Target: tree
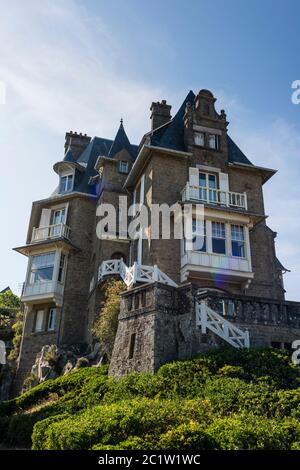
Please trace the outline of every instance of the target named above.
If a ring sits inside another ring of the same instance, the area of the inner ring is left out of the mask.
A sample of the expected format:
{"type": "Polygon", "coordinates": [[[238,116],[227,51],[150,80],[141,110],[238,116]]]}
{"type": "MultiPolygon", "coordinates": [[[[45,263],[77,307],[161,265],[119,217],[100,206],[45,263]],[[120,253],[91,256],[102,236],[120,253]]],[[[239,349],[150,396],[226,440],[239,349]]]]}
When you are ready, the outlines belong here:
{"type": "Polygon", "coordinates": [[[112,353],[113,347],[118,325],[118,318],[120,311],[120,294],[125,290],[125,286],[123,282],[118,280],[109,280],[104,287],[105,295],[105,300],[104,307],[100,310],[99,314],[94,323],[93,328],[93,333],[100,343],[102,352],[110,359],[112,353]]]}

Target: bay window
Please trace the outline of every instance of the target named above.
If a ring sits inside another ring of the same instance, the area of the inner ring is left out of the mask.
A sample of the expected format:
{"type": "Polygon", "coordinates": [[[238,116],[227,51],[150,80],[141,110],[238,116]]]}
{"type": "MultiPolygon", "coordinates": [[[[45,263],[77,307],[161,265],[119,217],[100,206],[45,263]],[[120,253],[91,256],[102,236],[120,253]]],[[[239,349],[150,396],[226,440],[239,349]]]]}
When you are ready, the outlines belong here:
{"type": "Polygon", "coordinates": [[[55,256],[55,252],[52,252],[43,254],[32,256],[30,275],[30,284],[38,282],[42,282],[51,281],[53,277],[54,265],[55,256]]]}
{"type": "Polygon", "coordinates": [[[225,228],[225,224],[221,222],[212,222],[212,252],[218,254],[226,254],[226,241],[225,228]]]}
{"type": "Polygon", "coordinates": [[[231,244],[232,256],[241,257],[245,258],[245,243],[244,230],[243,226],[235,225],[231,225],[231,244]]]}

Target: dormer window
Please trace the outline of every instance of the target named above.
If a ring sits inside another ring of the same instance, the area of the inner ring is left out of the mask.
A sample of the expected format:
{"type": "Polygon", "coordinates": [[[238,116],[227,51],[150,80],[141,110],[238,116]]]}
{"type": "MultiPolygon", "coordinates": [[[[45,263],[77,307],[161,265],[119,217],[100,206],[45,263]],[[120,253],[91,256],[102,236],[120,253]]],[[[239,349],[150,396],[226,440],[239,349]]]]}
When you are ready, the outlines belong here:
{"type": "Polygon", "coordinates": [[[200,132],[196,132],[198,133],[195,133],[194,138],[195,144],[200,146],[204,147],[205,143],[205,140],[204,133],[200,132]]]}
{"type": "Polygon", "coordinates": [[[214,134],[209,134],[208,139],[208,144],[209,148],[217,150],[219,149],[219,136],[214,134]]]}
{"type": "Polygon", "coordinates": [[[73,190],[73,186],[74,176],[73,174],[67,174],[69,175],[64,175],[60,177],[60,193],[64,193],[69,192],[73,190]]]}
{"type": "Polygon", "coordinates": [[[119,171],[122,173],[128,173],[129,169],[129,166],[127,161],[120,161],[119,164],[119,171]]]}

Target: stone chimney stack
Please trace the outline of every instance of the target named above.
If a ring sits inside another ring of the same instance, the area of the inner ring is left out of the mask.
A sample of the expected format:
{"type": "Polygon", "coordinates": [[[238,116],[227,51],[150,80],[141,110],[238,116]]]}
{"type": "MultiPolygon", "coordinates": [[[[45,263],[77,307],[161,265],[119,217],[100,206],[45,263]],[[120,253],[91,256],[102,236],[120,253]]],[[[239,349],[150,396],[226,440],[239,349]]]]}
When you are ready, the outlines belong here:
{"type": "Polygon", "coordinates": [[[74,157],[77,159],[83,151],[88,145],[91,139],[91,137],[87,136],[87,134],[78,133],[76,132],[70,131],[65,134],[65,146],[64,144],[65,154],[68,149],[70,146],[74,157]]]}
{"type": "Polygon", "coordinates": [[[167,122],[171,119],[171,115],[170,113],[171,109],[171,105],[167,104],[166,100],[162,100],[161,102],[152,102],[152,104],[150,108],[151,114],[150,118],[151,120],[151,130],[153,130],[159,127],[167,122]]]}

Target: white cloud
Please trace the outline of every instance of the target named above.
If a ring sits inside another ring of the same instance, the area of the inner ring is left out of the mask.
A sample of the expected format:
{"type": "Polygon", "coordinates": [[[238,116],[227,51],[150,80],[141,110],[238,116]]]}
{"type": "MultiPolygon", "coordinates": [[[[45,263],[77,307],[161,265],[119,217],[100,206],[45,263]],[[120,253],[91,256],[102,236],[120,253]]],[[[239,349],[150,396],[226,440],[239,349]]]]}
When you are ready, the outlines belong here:
{"type": "Polygon", "coordinates": [[[0,79],[6,82],[8,91],[7,99],[23,110],[22,118],[28,121],[38,121],[52,131],[60,134],[65,130],[83,130],[95,135],[113,136],[122,114],[131,139],[136,140],[149,128],[149,116],[147,112],[152,100],[161,96],[161,91],[137,79],[133,81],[126,72],[122,58],[129,51],[124,51],[121,43],[117,42],[109,29],[99,17],[90,17],[83,6],[72,0],[66,0],[20,1],[12,0],[8,7],[2,8],[0,23],[0,52],[1,60],[0,79]]]}
{"type": "Polygon", "coordinates": [[[219,95],[222,106],[228,111],[228,117],[231,122],[229,126],[229,133],[247,156],[253,164],[278,170],[276,174],[264,185],[265,211],[268,216],[267,223],[271,229],[277,232],[276,246],[278,258],[286,268],[292,271],[285,275],[285,284],[288,299],[300,300],[299,289],[300,265],[300,216],[300,187],[299,183],[300,175],[299,157],[300,139],[299,131],[292,125],[281,118],[270,117],[268,121],[264,118],[263,122],[254,114],[254,110],[245,109],[238,98],[228,97],[222,90],[219,95]]]}

